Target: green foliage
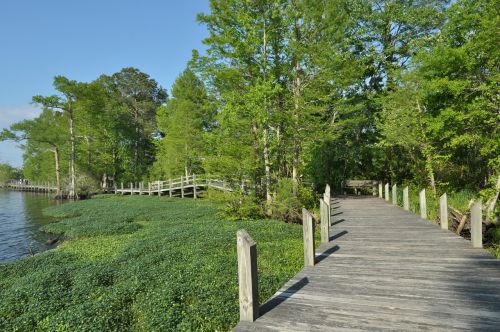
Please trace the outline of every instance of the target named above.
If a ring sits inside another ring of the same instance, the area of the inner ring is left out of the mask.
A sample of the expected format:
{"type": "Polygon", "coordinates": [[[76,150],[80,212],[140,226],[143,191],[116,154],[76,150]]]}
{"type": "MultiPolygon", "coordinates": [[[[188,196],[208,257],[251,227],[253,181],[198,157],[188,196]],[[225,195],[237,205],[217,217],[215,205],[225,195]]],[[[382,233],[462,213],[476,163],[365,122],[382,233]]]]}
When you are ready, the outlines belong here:
{"type": "Polygon", "coordinates": [[[488,250],[498,258],[500,259],[500,225],[496,225],[496,226],[491,227],[486,234],[486,236],[489,240],[489,247],[486,249],[488,250]]]}
{"type": "Polygon", "coordinates": [[[265,210],[263,205],[255,195],[238,192],[239,191],[228,193],[222,192],[215,190],[209,191],[208,197],[212,200],[217,201],[223,205],[223,208],[219,211],[219,216],[228,220],[238,221],[239,220],[253,220],[261,218],[265,218],[265,210]]]}
{"type": "Polygon", "coordinates": [[[16,179],[20,178],[21,174],[20,170],[16,169],[8,164],[2,163],[0,163],[0,184],[2,184],[8,181],[9,180],[16,179]]]}
{"type": "Polygon", "coordinates": [[[151,174],[156,178],[165,178],[176,177],[183,174],[202,173],[201,163],[206,153],[205,133],[213,128],[213,112],[203,83],[190,69],[186,69],[176,80],[172,89],[172,98],[168,101],[167,106],[159,109],[157,116],[158,129],[164,137],[158,143],[158,150],[156,156],[156,161],[151,174]]]}
{"type": "Polygon", "coordinates": [[[238,294],[235,233],[238,229],[245,228],[258,243],[259,294],[261,303],[267,299],[302,267],[302,227],[269,220],[231,222],[215,217],[221,205],[209,202],[141,196],[125,197],[115,196],[101,198],[65,204],[48,209],[46,213],[66,219],[46,226],[46,230],[60,232],[72,237],[57,248],[11,264],[0,265],[0,330],[100,331],[119,330],[152,331],[212,331],[230,330],[238,321],[238,294]]]}

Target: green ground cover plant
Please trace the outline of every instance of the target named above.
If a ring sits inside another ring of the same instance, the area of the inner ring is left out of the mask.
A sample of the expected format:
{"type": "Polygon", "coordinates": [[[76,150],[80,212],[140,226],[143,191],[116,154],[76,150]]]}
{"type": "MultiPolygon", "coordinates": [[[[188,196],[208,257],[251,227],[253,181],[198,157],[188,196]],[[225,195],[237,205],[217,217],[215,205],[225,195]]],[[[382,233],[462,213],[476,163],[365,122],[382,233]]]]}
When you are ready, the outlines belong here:
{"type": "Polygon", "coordinates": [[[138,197],[102,196],[95,199],[66,204],[48,209],[45,213],[64,219],[46,226],[44,230],[72,237],[57,248],[11,264],[0,265],[0,331],[97,331],[124,330],[143,331],[186,331],[190,330],[221,331],[229,330],[238,322],[238,299],[236,245],[236,230],[245,228],[257,242],[260,302],[265,301],[302,267],[302,226],[269,220],[229,221],[217,217],[219,205],[210,201],[151,197],[138,197]]]}

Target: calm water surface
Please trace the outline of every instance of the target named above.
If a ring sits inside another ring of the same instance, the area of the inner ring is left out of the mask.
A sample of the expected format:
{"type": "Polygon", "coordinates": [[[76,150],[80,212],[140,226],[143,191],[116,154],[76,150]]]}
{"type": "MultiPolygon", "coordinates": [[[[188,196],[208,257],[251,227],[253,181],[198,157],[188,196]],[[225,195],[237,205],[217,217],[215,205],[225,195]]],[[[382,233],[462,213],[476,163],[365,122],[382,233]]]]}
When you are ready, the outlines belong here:
{"type": "Polygon", "coordinates": [[[40,232],[39,228],[44,225],[54,220],[42,214],[42,210],[47,207],[58,204],[61,204],[46,194],[41,194],[25,192],[8,191],[0,188],[0,263],[12,262],[31,253],[36,253],[52,247],[45,244],[47,240],[55,236],[40,232]]]}

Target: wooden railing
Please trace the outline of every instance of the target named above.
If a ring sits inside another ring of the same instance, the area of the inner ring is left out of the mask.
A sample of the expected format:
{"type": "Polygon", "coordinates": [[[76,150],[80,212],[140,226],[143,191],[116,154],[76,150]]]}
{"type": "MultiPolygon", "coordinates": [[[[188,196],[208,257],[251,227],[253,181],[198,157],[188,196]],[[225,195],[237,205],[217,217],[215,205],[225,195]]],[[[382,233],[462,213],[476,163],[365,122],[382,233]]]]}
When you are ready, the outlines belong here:
{"type": "MultiPolygon", "coordinates": [[[[481,198],[472,203],[470,211],[470,223],[471,243],[474,248],[483,248],[483,227],[482,204],[481,198]]],[[[439,197],[439,209],[438,213],[440,225],[442,229],[449,230],[450,228],[448,208],[454,209],[448,205],[448,198],[446,193],[445,193],[439,197]]],[[[392,204],[398,206],[397,197],[397,184],[392,185],[392,194],[389,193],[389,182],[384,185],[385,192],[382,192],[382,182],[379,182],[379,197],[384,198],[387,202],[391,201],[392,204]]],[[[427,219],[428,217],[426,191],[424,187],[419,193],[419,211],[421,219],[427,219]]],[[[407,185],[403,190],[403,209],[409,211],[410,202],[409,199],[409,189],[407,185]]],[[[466,221],[467,217],[462,219],[457,228],[457,235],[460,235],[466,221]]]]}
{"type": "MultiPolygon", "coordinates": [[[[235,181],[220,180],[209,176],[200,176],[192,174],[194,175],[184,176],[167,180],[160,180],[149,182],[145,186],[144,182],[124,184],[122,181],[119,188],[107,188],[106,191],[113,191],[117,194],[143,194],[156,195],[160,196],[164,193],[166,195],[173,196],[175,192],[183,198],[186,194],[193,195],[196,199],[200,191],[209,188],[217,189],[230,192],[236,188],[235,181]]],[[[239,182],[238,187],[244,190],[248,187],[248,181],[239,182]]]]}
{"type": "MultiPolygon", "coordinates": [[[[243,228],[237,231],[237,247],[238,269],[240,316],[240,321],[252,322],[256,320],[259,316],[258,284],[257,261],[257,244],[243,228]]],[[[304,266],[308,266],[313,267],[316,263],[316,258],[314,238],[314,217],[307,209],[303,209],[302,212],[304,259],[304,266]]],[[[329,230],[331,223],[331,204],[330,187],[327,183],[322,199],[320,199],[320,213],[321,243],[327,243],[330,241],[329,230]]]]}
{"type": "Polygon", "coordinates": [[[4,184],[4,187],[14,190],[24,191],[41,192],[57,192],[57,186],[50,182],[35,182],[20,180],[11,180],[4,184]]]}

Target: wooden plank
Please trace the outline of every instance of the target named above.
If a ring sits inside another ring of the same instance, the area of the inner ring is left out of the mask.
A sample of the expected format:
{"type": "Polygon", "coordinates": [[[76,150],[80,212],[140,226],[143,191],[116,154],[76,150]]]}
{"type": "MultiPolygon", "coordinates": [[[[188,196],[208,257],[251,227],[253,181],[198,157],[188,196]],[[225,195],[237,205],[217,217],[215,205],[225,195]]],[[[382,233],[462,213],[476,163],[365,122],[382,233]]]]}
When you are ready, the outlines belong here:
{"type": "Polygon", "coordinates": [[[192,177],[193,187],[193,198],[196,199],[197,199],[197,192],[196,181],[196,177],[194,173],[192,177]]]}
{"type": "Polygon", "coordinates": [[[330,234],[329,230],[330,228],[330,209],[328,204],[322,199],[320,199],[320,208],[321,230],[321,242],[323,243],[327,243],[329,242],[330,234]]]}
{"type": "Polygon", "coordinates": [[[184,198],[184,185],[183,176],[181,176],[181,197],[184,198]]]}
{"type": "Polygon", "coordinates": [[[314,228],[313,217],[308,210],[302,208],[303,216],[302,220],[303,224],[303,234],[304,256],[304,266],[314,266],[315,262],[314,238],[314,228]]]}
{"type": "Polygon", "coordinates": [[[482,239],[482,203],[480,199],[472,205],[471,210],[471,240],[473,248],[482,248],[483,244],[482,239]]]}
{"type": "Polygon", "coordinates": [[[423,190],[421,190],[419,194],[420,212],[420,217],[423,219],[427,219],[427,211],[426,196],[426,192],[424,188],[423,190]]]}
{"type": "Polygon", "coordinates": [[[407,185],[403,190],[403,209],[407,211],[409,211],[409,189],[407,185]]]}
{"type": "MultiPolygon", "coordinates": [[[[427,330],[474,330],[497,331],[500,323],[500,261],[482,249],[474,249],[468,241],[434,223],[424,221],[415,215],[375,198],[360,199],[348,198],[335,201],[336,208],[333,217],[333,226],[329,229],[331,241],[322,243],[316,251],[318,259],[315,265],[309,265],[286,283],[264,306],[264,314],[253,323],[239,324],[234,331],[312,331],[391,330],[404,331],[427,330]]],[[[319,204],[322,217],[325,201],[319,204]]],[[[474,215],[481,216],[478,210],[474,215]]]]}
{"type": "Polygon", "coordinates": [[[392,203],[393,205],[397,205],[397,186],[395,183],[392,187],[392,203]]]}
{"type": "Polygon", "coordinates": [[[445,192],[440,198],[440,224],[442,229],[446,229],[447,230],[449,226],[448,225],[448,210],[447,195],[445,192]]]}
{"type": "Polygon", "coordinates": [[[257,258],[256,243],[245,230],[239,230],[237,233],[237,246],[238,268],[239,295],[240,313],[240,321],[245,321],[252,322],[259,317],[258,277],[257,272],[257,258]]]}

